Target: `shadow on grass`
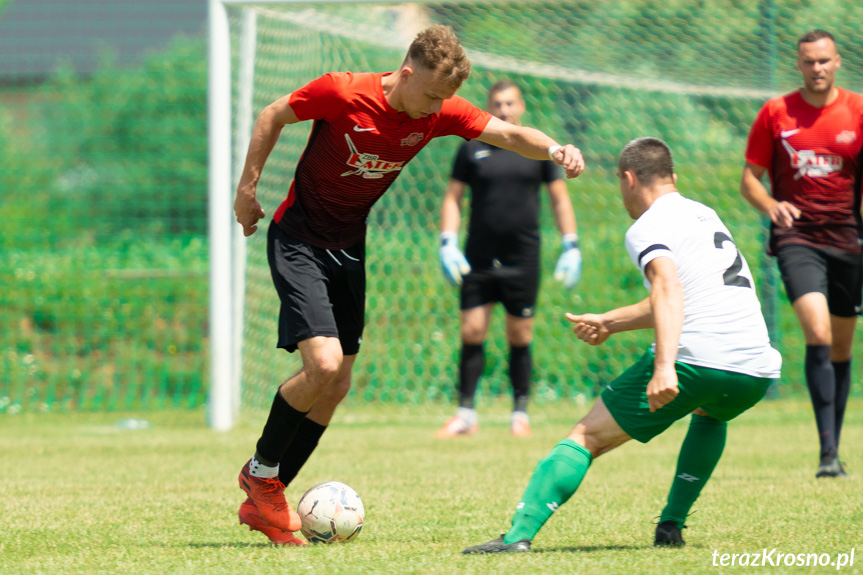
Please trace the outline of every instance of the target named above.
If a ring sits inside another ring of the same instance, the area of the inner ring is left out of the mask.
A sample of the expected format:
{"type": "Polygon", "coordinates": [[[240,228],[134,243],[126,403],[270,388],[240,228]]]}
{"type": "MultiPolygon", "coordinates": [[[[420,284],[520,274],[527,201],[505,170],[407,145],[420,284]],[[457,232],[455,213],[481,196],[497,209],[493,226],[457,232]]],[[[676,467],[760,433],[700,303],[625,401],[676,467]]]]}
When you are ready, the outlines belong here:
{"type": "Polygon", "coordinates": [[[580,552],[585,553],[607,551],[625,551],[642,550],[652,548],[652,546],[642,545],[600,545],[596,546],[577,546],[555,547],[547,547],[535,549],[531,549],[531,553],[554,553],[567,552],[571,553],[580,552]]]}
{"type": "Polygon", "coordinates": [[[228,541],[224,542],[212,542],[198,543],[178,544],[177,547],[206,548],[231,548],[235,549],[252,548],[273,548],[278,547],[272,543],[264,542],[259,542],[255,543],[234,541],[228,541]]]}
{"type": "Polygon", "coordinates": [[[691,545],[681,548],[656,547],[652,544],[646,544],[642,545],[605,545],[583,546],[547,547],[535,549],[531,549],[531,553],[585,553],[615,551],[642,551],[655,549],[661,552],[673,552],[688,548],[689,549],[698,549],[703,547],[699,544],[691,545]]]}

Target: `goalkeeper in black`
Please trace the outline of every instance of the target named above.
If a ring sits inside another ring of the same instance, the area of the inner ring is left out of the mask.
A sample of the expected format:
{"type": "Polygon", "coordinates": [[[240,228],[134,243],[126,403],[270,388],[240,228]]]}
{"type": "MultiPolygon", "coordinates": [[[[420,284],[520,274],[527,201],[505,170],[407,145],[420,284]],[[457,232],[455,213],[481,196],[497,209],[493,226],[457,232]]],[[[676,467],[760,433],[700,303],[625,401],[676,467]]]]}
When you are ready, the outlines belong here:
{"type": "MultiPolygon", "coordinates": [[[[513,435],[522,437],[531,434],[527,409],[532,362],[530,349],[540,273],[539,193],[542,183],[547,187],[556,223],[562,237],[562,252],[554,274],[569,290],[580,280],[582,263],[573,208],[560,169],[553,162],[528,159],[510,151],[476,140],[463,143],[458,152],[442,206],[440,259],[445,277],[452,284],[461,286],[461,352],[458,387],[458,410],[436,434],[442,438],[470,435],[478,431],[478,420],[474,405],[475,392],[485,363],[484,346],[494,305],[500,301],[506,312],[505,327],[509,350],[509,374],[514,396],[511,429],[513,435]],[[464,255],[459,249],[457,236],[460,225],[463,197],[468,186],[471,192],[468,234],[464,255]]],[[[521,90],[512,81],[501,81],[490,87],[486,110],[500,119],[518,126],[526,107],[521,90]]]]}

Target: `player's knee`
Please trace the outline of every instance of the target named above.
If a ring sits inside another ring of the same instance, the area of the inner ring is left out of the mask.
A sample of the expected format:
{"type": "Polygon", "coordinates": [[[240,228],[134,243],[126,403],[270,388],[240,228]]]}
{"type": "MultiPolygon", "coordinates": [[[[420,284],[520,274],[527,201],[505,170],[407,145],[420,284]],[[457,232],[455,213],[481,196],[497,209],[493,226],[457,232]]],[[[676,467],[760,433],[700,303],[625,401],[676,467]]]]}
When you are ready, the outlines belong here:
{"type": "Polygon", "coordinates": [[[327,391],[327,394],[333,403],[336,404],[340,403],[348,394],[351,386],[351,380],[350,375],[346,377],[337,378],[330,386],[327,391]]]}
{"type": "Polygon", "coordinates": [[[343,359],[343,354],[339,351],[323,351],[315,353],[309,365],[303,366],[310,378],[323,385],[330,385],[339,373],[343,359]]]}

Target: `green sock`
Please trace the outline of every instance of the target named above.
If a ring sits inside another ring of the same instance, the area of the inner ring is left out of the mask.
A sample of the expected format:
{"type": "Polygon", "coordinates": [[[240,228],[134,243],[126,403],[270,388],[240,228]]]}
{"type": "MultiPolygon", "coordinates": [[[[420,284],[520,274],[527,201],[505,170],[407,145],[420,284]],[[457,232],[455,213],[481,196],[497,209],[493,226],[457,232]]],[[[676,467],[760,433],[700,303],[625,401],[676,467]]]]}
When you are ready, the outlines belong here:
{"type": "Polygon", "coordinates": [[[685,524],[685,520],[692,506],[717,465],[725,446],[727,433],[727,423],[714,418],[693,414],[688,431],[681,448],[674,478],[666,505],[660,516],[660,522],[674,521],[681,530],[685,524]]]}
{"type": "Polygon", "coordinates": [[[549,455],[538,463],[513,517],[511,529],[504,536],[504,543],[510,543],[525,539],[532,540],[552,514],[576,492],[591,463],[592,457],[589,451],[572,440],[564,439],[552,449],[549,455]]]}

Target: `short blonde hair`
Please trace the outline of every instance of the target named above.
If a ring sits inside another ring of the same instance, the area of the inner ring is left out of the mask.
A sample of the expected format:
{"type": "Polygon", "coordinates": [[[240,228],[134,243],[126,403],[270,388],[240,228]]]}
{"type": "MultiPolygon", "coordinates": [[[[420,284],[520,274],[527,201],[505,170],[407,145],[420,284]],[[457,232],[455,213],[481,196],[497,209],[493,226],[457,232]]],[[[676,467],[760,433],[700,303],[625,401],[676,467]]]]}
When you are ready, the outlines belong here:
{"type": "Polygon", "coordinates": [[[438,78],[455,88],[459,88],[464,81],[469,77],[471,70],[471,64],[458,38],[450,27],[440,24],[425,29],[418,34],[409,47],[405,62],[421,66],[435,73],[438,78]]]}

